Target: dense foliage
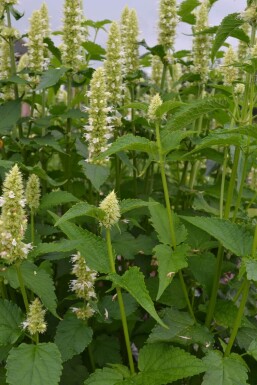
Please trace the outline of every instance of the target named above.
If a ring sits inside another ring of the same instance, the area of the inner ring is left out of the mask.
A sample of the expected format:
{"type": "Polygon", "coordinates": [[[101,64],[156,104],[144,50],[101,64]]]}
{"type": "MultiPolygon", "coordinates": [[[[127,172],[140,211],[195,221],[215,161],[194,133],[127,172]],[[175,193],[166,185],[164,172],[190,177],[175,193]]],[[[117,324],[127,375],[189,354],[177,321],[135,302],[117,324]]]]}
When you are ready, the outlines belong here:
{"type": "Polygon", "coordinates": [[[244,12],[227,15],[219,26],[209,26],[208,13],[217,0],[185,0],[178,4],[173,0],[159,0],[158,44],[153,47],[138,39],[139,27],[135,10],[125,7],[119,22],[87,20],[79,0],[64,0],[63,29],[51,34],[46,3],[31,15],[29,32],[22,37],[28,52],[18,57],[15,47],[21,36],[13,26],[13,19],[19,20],[23,16],[15,9],[17,0],[3,0],[0,5],[0,176],[1,180],[0,251],[0,385],[164,385],[168,384],[207,385],[255,385],[257,374],[257,322],[256,318],[257,246],[257,156],[256,91],[257,54],[257,0],[248,0],[244,12]],[[180,21],[192,25],[192,50],[175,50],[176,27],[180,21]],[[109,34],[105,49],[96,42],[100,29],[109,34]],[[234,46],[227,43],[229,37],[234,37],[234,46]]]}

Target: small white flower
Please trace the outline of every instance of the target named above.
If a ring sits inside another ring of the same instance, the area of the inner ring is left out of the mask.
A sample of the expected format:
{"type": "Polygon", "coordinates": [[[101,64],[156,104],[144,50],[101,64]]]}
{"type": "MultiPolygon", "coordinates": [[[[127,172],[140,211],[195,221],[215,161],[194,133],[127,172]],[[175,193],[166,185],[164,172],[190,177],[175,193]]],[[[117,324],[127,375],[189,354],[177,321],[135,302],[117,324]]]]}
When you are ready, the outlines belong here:
{"type": "Polygon", "coordinates": [[[11,199],[15,198],[15,195],[13,191],[10,191],[8,195],[10,199],[11,197],[11,199]]]}

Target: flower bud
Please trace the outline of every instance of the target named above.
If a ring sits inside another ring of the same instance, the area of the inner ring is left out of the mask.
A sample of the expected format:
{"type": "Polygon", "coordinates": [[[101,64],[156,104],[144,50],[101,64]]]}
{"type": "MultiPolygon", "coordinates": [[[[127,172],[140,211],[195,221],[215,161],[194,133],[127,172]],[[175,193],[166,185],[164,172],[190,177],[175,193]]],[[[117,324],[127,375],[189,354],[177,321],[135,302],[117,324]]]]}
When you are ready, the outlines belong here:
{"type": "Polygon", "coordinates": [[[101,225],[107,228],[110,228],[119,221],[121,215],[120,213],[120,209],[118,200],[116,195],[114,191],[113,191],[100,203],[99,208],[102,209],[105,213],[105,217],[100,221],[101,225]]]}
{"type": "Polygon", "coordinates": [[[22,325],[24,329],[28,329],[29,333],[32,335],[39,333],[44,333],[46,330],[47,326],[45,320],[44,321],[46,311],[44,310],[40,301],[37,297],[29,306],[29,310],[27,315],[27,319],[22,323],[22,325]]]}

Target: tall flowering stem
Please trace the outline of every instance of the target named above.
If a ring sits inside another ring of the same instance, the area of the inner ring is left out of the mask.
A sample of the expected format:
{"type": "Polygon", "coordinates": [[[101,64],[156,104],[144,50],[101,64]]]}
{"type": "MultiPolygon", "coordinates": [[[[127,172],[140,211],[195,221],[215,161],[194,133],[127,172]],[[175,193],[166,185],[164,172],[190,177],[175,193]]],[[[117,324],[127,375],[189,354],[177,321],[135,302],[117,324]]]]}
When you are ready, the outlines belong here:
{"type": "MultiPolygon", "coordinates": [[[[169,227],[172,243],[173,249],[175,250],[177,246],[176,236],[174,223],[172,210],[170,202],[169,195],[167,179],[165,171],[165,158],[163,154],[160,132],[160,123],[159,118],[156,117],[156,112],[158,108],[162,103],[162,101],[158,93],[152,99],[149,106],[148,115],[149,120],[155,123],[156,133],[156,140],[158,149],[159,159],[159,165],[160,169],[163,188],[165,202],[168,218],[169,223],[169,227]]],[[[193,319],[195,320],[194,313],[189,299],[185,282],[181,270],[179,272],[179,277],[183,292],[187,303],[188,309],[193,319]]]]}
{"type": "MultiPolygon", "coordinates": [[[[106,240],[108,252],[111,271],[112,273],[116,273],[115,262],[112,246],[111,239],[111,227],[117,223],[120,217],[120,210],[118,201],[115,193],[113,191],[100,203],[99,207],[105,212],[105,217],[101,220],[101,225],[105,227],[106,233],[106,240]]],[[[130,340],[124,304],[120,287],[116,287],[117,296],[119,305],[124,335],[127,352],[131,374],[134,374],[135,372],[133,357],[132,353],[130,340]]]]}
{"type": "Polygon", "coordinates": [[[33,336],[36,343],[36,345],[39,341],[39,332],[40,334],[45,332],[47,327],[45,320],[45,315],[46,311],[44,310],[40,301],[38,298],[35,298],[31,304],[29,306],[27,310],[27,318],[22,324],[23,329],[27,329],[32,337],[33,339],[33,336]]]}
{"type": "Polygon", "coordinates": [[[25,192],[27,205],[29,206],[30,210],[31,224],[30,222],[31,232],[31,243],[33,244],[35,240],[35,226],[34,221],[35,213],[39,206],[40,196],[40,182],[38,177],[34,174],[32,174],[29,178],[27,183],[26,190],[25,192]]]}

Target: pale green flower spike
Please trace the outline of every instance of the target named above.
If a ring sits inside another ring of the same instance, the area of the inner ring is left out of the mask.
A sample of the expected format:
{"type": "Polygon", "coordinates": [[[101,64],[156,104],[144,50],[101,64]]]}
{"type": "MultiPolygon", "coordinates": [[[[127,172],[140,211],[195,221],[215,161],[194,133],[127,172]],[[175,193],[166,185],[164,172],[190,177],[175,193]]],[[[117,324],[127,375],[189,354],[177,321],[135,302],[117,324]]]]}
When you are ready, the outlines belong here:
{"type": "Polygon", "coordinates": [[[29,306],[29,310],[27,316],[27,318],[22,324],[23,329],[28,329],[29,333],[32,335],[34,335],[38,333],[43,333],[46,331],[47,325],[45,321],[45,315],[46,311],[44,310],[40,301],[37,297],[29,306]]]}
{"type": "Polygon", "coordinates": [[[96,295],[94,287],[97,275],[96,271],[90,269],[87,265],[84,257],[79,252],[72,256],[72,263],[73,265],[72,272],[76,277],[76,279],[70,282],[70,288],[75,294],[79,299],[83,299],[84,303],[82,307],[76,308],[78,307],[73,307],[71,310],[76,314],[77,318],[82,319],[87,319],[93,316],[94,310],[88,302],[86,305],[86,302],[96,299],[96,295]]]}
{"type": "MultiPolygon", "coordinates": [[[[30,28],[28,34],[28,42],[25,44],[28,48],[28,55],[29,67],[36,75],[41,73],[44,69],[44,50],[45,46],[43,40],[44,36],[42,23],[41,20],[41,10],[37,10],[32,13],[30,20],[30,28]]],[[[39,76],[34,76],[30,79],[36,86],[39,81],[39,76]]]]}
{"type": "Polygon", "coordinates": [[[162,73],[163,64],[161,60],[158,56],[154,55],[152,58],[151,69],[151,78],[152,82],[155,86],[160,87],[161,83],[162,73]]]}
{"type": "Polygon", "coordinates": [[[162,101],[159,94],[156,94],[156,95],[152,97],[148,110],[148,119],[153,122],[154,122],[159,119],[158,118],[156,114],[157,109],[161,106],[162,102],[162,101]]]}
{"type": "Polygon", "coordinates": [[[105,213],[105,217],[100,221],[101,225],[107,228],[111,228],[114,224],[117,224],[121,216],[120,211],[119,203],[116,195],[114,191],[113,191],[100,203],[99,208],[102,209],[105,213]]]}
{"type": "MultiPolygon", "coordinates": [[[[202,83],[206,83],[207,79],[208,79],[209,65],[210,42],[210,38],[208,34],[195,35],[193,41],[193,52],[194,72],[200,75],[202,83]]],[[[196,13],[196,23],[193,32],[197,33],[202,31],[209,27],[208,20],[209,4],[209,0],[204,0],[200,6],[195,13],[196,13]]]]}
{"type": "Polygon", "coordinates": [[[109,158],[99,161],[93,159],[109,148],[108,141],[112,136],[113,127],[110,123],[112,122],[113,118],[107,115],[112,111],[112,108],[107,106],[107,101],[110,96],[110,92],[107,92],[106,87],[106,82],[104,70],[101,66],[94,73],[90,83],[90,91],[86,92],[89,97],[89,107],[84,108],[88,111],[89,118],[88,121],[90,124],[84,127],[86,132],[84,136],[88,144],[88,150],[89,154],[86,162],[100,164],[106,164],[109,158]]]}
{"type": "Polygon", "coordinates": [[[7,175],[3,184],[3,195],[0,199],[0,206],[2,206],[2,212],[0,218],[0,231],[1,235],[0,250],[0,256],[7,264],[11,264],[15,262],[27,258],[28,251],[32,248],[31,244],[26,244],[21,240],[23,240],[27,225],[27,220],[24,209],[25,205],[22,177],[17,165],[15,165],[7,175]]]}
{"type": "Polygon", "coordinates": [[[42,33],[44,38],[49,36],[50,34],[49,16],[48,8],[46,3],[45,2],[41,5],[40,12],[41,16],[40,20],[42,25],[42,33]]]}
{"type": "Polygon", "coordinates": [[[75,293],[77,297],[84,300],[89,301],[96,298],[96,295],[94,287],[95,282],[97,275],[96,271],[90,269],[87,265],[84,257],[78,252],[78,253],[72,256],[72,263],[73,265],[72,272],[76,277],[76,279],[70,282],[70,289],[75,293]]]}
{"type": "Polygon", "coordinates": [[[121,40],[120,31],[118,23],[113,22],[110,27],[107,43],[106,54],[106,59],[104,63],[105,72],[106,76],[107,88],[110,92],[109,102],[113,106],[117,106],[121,103],[122,99],[122,69],[121,46],[121,40]]]}
{"type": "Polygon", "coordinates": [[[234,67],[233,65],[237,60],[237,56],[235,52],[232,47],[231,45],[226,52],[224,56],[224,59],[223,64],[221,67],[221,71],[223,75],[224,81],[224,85],[228,85],[229,86],[238,79],[239,72],[238,68],[234,67]]]}
{"type": "Polygon", "coordinates": [[[139,33],[137,13],[134,9],[129,10],[126,6],[122,12],[121,19],[121,41],[122,45],[123,65],[123,70],[124,76],[129,75],[127,74],[133,73],[139,69],[139,56],[138,37],[139,33]]]}
{"type": "Polygon", "coordinates": [[[38,176],[34,174],[31,174],[29,178],[26,187],[25,194],[26,198],[26,202],[30,209],[35,210],[39,207],[40,199],[40,182],[38,176]]]}
{"type": "Polygon", "coordinates": [[[243,83],[239,83],[235,85],[234,90],[234,94],[237,96],[243,95],[245,91],[245,85],[243,83]]]}
{"type": "Polygon", "coordinates": [[[85,41],[85,29],[82,25],[83,17],[83,12],[81,8],[81,0],[65,0],[64,9],[63,27],[63,31],[62,38],[63,42],[61,46],[62,57],[62,61],[64,65],[76,71],[81,67],[81,62],[83,59],[81,45],[82,42],[85,41]]]}
{"type": "Polygon", "coordinates": [[[14,5],[18,4],[18,0],[2,0],[3,2],[3,6],[14,5]]]}
{"type": "MultiPolygon", "coordinates": [[[[8,43],[8,42],[3,39],[1,40],[0,41],[0,79],[6,79],[10,77],[11,75],[11,70],[10,51],[10,47],[8,43]]],[[[7,85],[3,90],[2,88],[1,97],[5,100],[13,99],[14,95],[13,89],[12,87],[7,85]]]]}
{"type": "Polygon", "coordinates": [[[257,22],[257,6],[253,4],[246,8],[247,9],[240,14],[241,18],[246,22],[250,24],[256,24],[257,22]]]}
{"type": "Polygon", "coordinates": [[[163,45],[166,50],[173,50],[175,41],[176,32],[176,28],[179,20],[177,14],[176,4],[176,0],[160,0],[159,7],[159,17],[158,28],[159,32],[158,41],[159,44],[163,45]]]}

